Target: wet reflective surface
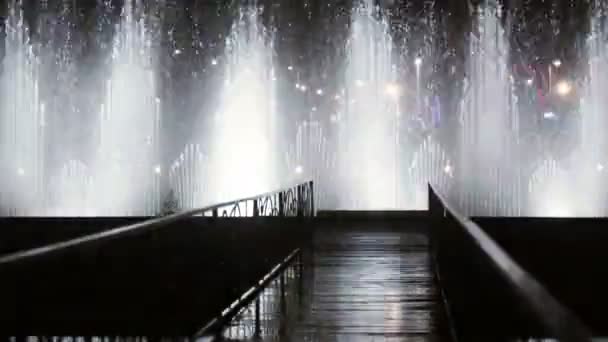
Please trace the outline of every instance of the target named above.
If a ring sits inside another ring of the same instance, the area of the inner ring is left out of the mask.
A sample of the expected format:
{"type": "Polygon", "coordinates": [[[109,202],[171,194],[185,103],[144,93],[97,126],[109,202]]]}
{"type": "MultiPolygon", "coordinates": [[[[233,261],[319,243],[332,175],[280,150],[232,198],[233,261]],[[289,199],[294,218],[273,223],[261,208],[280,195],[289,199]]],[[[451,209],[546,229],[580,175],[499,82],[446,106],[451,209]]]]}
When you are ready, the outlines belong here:
{"type": "Polygon", "coordinates": [[[260,322],[259,335],[255,335],[255,304],[250,305],[224,332],[223,341],[245,341],[252,340],[275,341],[442,341],[449,340],[440,297],[431,268],[427,237],[417,232],[359,231],[333,229],[325,229],[315,236],[314,250],[305,255],[301,278],[297,266],[288,271],[285,282],[285,304],[281,306],[280,283],[277,279],[260,297],[260,322]]]}

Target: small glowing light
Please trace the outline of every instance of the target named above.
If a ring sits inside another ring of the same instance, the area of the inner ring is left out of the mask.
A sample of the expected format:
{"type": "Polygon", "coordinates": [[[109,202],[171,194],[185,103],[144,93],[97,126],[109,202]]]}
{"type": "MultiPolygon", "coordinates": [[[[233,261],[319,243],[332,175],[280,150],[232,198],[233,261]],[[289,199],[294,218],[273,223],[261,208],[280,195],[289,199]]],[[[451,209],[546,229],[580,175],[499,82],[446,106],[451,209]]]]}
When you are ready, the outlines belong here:
{"type": "Polygon", "coordinates": [[[162,166],[158,165],[154,168],[154,172],[157,174],[161,174],[161,167],[162,166]]]}
{"type": "Polygon", "coordinates": [[[301,85],[298,83],[295,84],[296,89],[300,89],[301,85]]]}
{"type": "Polygon", "coordinates": [[[548,119],[552,119],[556,118],[556,114],[553,112],[546,112],[543,114],[543,118],[548,119]]]}
{"type": "Polygon", "coordinates": [[[299,165],[295,168],[295,173],[298,174],[302,174],[303,172],[303,167],[299,165]]]}
{"type": "Polygon", "coordinates": [[[175,49],[174,51],[174,55],[179,55],[183,52],[179,49],[175,49]]]}
{"type": "Polygon", "coordinates": [[[324,94],[324,93],[323,89],[317,89],[316,92],[316,94],[320,96],[324,94]]]}
{"type": "Polygon", "coordinates": [[[218,63],[217,59],[213,58],[211,62],[211,65],[216,66],[218,63]]]}
{"type": "Polygon", "coordinates": [[[361,80],[356,80],[355,82],[356,86],[361,87],[362,87],[366,84],[361,80]]]}
{"type": "Polygon", "coordinates": [[[533,79],[528,79],[527,81],[526,79],[526,83],[528,86],[532,86],[534,81],[533,79]]]}
{"type": "Polygon", "coordinates": [[[318,111],[317,110],[317,107],[313,106],[311,110],[314,112],[318,111]]]}
{"type": "Polygon", "coordinates": [[[342,97],[338,94],[336,94],[334,98],[336,100],[340,100],[341,98],[342,97]]]}
{"type": "Polygon", "coordinates": [[[451,165],[449,164],[447,164],[444,168],[444,172],[447,174],[451,174],[453,169],[451,165]]]}
{"type": "Polygon", "coordinates": [[[273,81],[277,81],[277,80],[276,76],[272,76],[271,80],[273,81]]]}
{"type": "Polygon", "coordinates": [[[556,86],[556,90],[559,95],[561,96],[565,96],[569,94],[572,90],[572,86],[569,82],[565,81],[560,81],[556,86]]]}
{"type": "Polygon", "coordinates": [[[562,64],[561,60],[557,59],[556,59],[552,62],[553,66],[556,66],[554,67],[559,68],[562,64]]]}
{"type": "Polygon", "coordinates": [[[388,85],[387,83],[385,90],[387,95],[392,96],[390,97],[396,98],[400,96],[401,90],[399,85],[394,83],[389,83],[388,85]]]}
{"type": "Polygon", "coordinates": [[[602,164],[598,164],[596,167],[598,172],[602,172],[604,170],[604,166],[602,164]]]}
{"type": "Polygon", "coordinates": [[[306,85],[302,85],[301,84],[300,89],[302,92],[306,92],[308,88],[307,87],[306,85]]]}
{"type": "Polygon", "coordinates": [[[289,65],[291,66],[289,66],[286,68],[290,71],[293,71],[293,66],[289,65]]]}
{"type": "Polygon", "coordinates": [[[25,170],[21,167],[20,166],[17,170],[17,174],[20,176],[23,176],[25,174],[25,170]]]}
{"type": "Polygon", "coordinates": [[[422,62],[423,62],[421,57],[417,57],[414,62],[417,67],[421,66],[422,62]]]}

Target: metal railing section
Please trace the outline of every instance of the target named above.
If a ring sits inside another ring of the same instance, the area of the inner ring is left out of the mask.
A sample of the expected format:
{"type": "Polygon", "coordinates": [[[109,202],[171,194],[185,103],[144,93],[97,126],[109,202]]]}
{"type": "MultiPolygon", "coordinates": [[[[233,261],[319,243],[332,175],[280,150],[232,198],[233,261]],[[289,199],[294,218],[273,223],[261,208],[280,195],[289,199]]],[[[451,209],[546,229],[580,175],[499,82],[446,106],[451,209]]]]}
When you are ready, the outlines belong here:
{"type": "Polygon", "coordinates": [[[499,273],[504,283],[521,298],[524,304],[530,311],[538,322],[556,339],[563,342],[573,342],[592,341],[591,331],[581,320],[549,293],[542,284],[526,271],[516,262],[484,231],[476,224],[456,211],[442,195],[437,192],[429,184],[429,210],[435,221],[436,227],[439,231],[445,226],[441,222],[450,219],[462,231],[458,232],[473,242],[472,244],[483,256],[487,257],[495,271],[499,273]]]}
{"type": "Polygon", "coordinates": [[[75,247],[81,247],[85,245],[108,241],[134,235],[141,234],[160,229],[185,219],[197,216],[220,218],[263,217],[311,217],[315,215],[314,192],[314,185],[311,180],[291,187],[246,198],[225,202],[201,208],[186,211],[162,217],[148,220],[143,222],[113,229],[41,247],[15,253],[0,257],[0,267],[20,261],[65,251],[75,247]]]}

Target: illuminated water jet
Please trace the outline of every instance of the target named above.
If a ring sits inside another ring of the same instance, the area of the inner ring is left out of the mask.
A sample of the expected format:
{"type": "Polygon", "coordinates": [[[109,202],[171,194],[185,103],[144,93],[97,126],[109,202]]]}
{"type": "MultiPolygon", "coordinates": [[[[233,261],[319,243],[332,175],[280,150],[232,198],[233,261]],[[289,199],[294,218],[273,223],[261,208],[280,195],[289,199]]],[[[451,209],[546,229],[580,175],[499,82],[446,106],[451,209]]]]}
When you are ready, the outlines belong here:
{"type": "Polygon", "coordinates": [[[39,215],[43,205],[44,139],[45,107],[40,98],[39,84],[40,70],[40,63],[34,52],[29,40],[29,28],[25,25],[20,1],[9,1],[8,16],[5,23],[6,35],[4,43],[6,54],[1,65],[0,88],[0,171],[3,175],[0,179],[0,205],[4,215],[39,215]]]}
{"type": "Polygon", "coordinates": [[[393,43],[387,21],[383,19],[373,1],[365,1],[353,10],[350,37],[347,43],[347,55],[345,75],[345,97],[342,120],[339,125],[339,139],[337,149],[338,170],[341,180],[338,206],[342,208],[371,210],[376,209],[394,209],[398,208],[399,148],[398,128],[399,108],[399,94],[393,57],[393,43]]]}
{"type": "Polygon", "coordinates": [[[155,53],[150,40],[150,36],[144,23],[141,0],[130,0],[125,2],[114,40],[112,55],[112,65],[110,77],[105,83],[105,100],[101,107],[99,121],[99,138],[95,161],[93,166],[95,205],[100,215],[153,215],[160,210],[159,175],[154,172],[155,166],[160,164],[159,159],[160,101],[157,97],[156,74],[152,58],[155,53]]]}
{"type": "Polygon", "coordinates": [[[275,74],[272,38],[262,25],[257,6],[241,8],[238,20],[234,23],[227,41],[225,80],[221,97],[220,105],[210,132],[211,153],[210,157],[211,169],[208,179],[212,201],[220,201],[270,191],[279,185],[277,160],[280,153],[276,141],[277,128],[275,74]]]}

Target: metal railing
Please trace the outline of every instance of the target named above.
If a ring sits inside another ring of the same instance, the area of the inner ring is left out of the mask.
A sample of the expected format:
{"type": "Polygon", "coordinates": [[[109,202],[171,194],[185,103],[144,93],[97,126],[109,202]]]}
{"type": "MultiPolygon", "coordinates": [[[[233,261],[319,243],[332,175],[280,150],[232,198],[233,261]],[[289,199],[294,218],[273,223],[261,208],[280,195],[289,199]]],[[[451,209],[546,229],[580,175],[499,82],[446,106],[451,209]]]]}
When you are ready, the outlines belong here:
{"type": "Polygon", "coordinates": [[[301,249],[295,249],[292,253],[279,263],[268,273],[251,288],[236,300],[219,315],[204,326],[194,337],[194,339],[211,336],[218,336],[227,325],[244,309],[252,303],[255,303],[254,310],[254,336],[259,337],[261,333],[261,322],[260,295],[271,282],[278,278],[280,282],[280,287],[279,287],[281,303],[283,306],[285,302],[285,270],[296,262],[299,266],[299,272],[301,277],[303,265],[302,254],[301,249]]]}
{"type": "Polygon", "coordinates": [[[10,254],[0,258],[0,267],[20,261],[52,254],[83,246],[150,232],[156,230],[161,229],[182,220],[196,216],[200,216],[220,218],[259,217],[310,217],[315,215],[314,192],[314,185],[311,180],[294,186],[275,191],[236,200],[221,203],[201,208],[189,210],[163,217],[147,220],[143,222],[113,229],[61,242],[10,254]]]}
{"type": "MultiPolygon", "coordinates": [[[[455,292],[464,292],[461,303],[468,305],[476,300],[482,302],[486,299],[490,301],[497,300],[503,307],[497,307],[492,303],[480,303],[483,308],[490,307],[500,315],[509,310],[526,313],[522,321],[527,324],[541,327],[543,333],[564,342],[572,342],[591,341],[591,331],[581,320],[549,293],[543,285],[517,263],[486,233],[476,224],[456,211],[442,196],[429,185],[429,210],[433,219],[433,250],[438,274],[442,287],[446,287],[448,303],[456,297],[455,292]],[[481,274],[488,275],[487,279],[492,279],[492,287],[488,296],[484,297],[477,292],[490,285],[480,284],[480,279],[486,279],[481,274]],[[507,294],[500,298],[495,289],[507,294]],[[476,289],[472,289],[473,286],[480,286],[476,289]]],[[[495,316],[495,313],[483,312],[481,316],[495,316]]],[[[459,318],[454,316],[457,327],[459,318]]],[[[488,317],[490,321],[499,317],[488,317]]]]}

